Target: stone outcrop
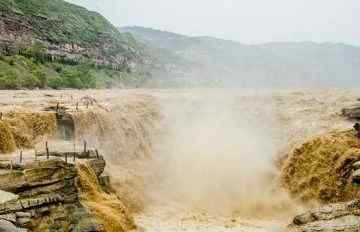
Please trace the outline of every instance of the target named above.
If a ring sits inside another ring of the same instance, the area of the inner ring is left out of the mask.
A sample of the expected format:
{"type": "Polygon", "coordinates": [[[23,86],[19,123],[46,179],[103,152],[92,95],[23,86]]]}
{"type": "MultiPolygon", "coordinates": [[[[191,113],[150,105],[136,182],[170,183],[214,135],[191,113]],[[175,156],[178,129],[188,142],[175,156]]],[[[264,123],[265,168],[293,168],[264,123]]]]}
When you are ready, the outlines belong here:
{"type": "MultiPolygon", "coordinates": [[[[348,202],[332,204],[321,207],[320,208],[311,210],[305,213],[299,215],[294,218],[292,223],[289,227],[290,231],[299,232],[317,232],[321,231],[332,232],[356,232],[360,231],[360,200],[356,200],[348,202]]],[[[360,180],[360,161],[351,164],[350,179],[352,183],[356,187],[358,187],[360,180]]]]}
{"type": "Polygon", "coordinates": [[[356,120],[360,119],[360,106],[358,105],[359,106],[354,106],[342,109],[342,115],[350,119],[354,119],[356,120]]]}
{"type": "Polygon", "coordinates": [[[356,232],[360,231],[360,200],[344,203],[340,203],[328,205],[317,209],[311,210],[303,214],[299,215],[295,217],[292,223],[289,227],[290,231],[299,232],[313,232],[317,231],[336,232],[356,232]]]}
{"type": "Polygon", "coordinates": [[[44,1],[38,6],[30,1],[24,2],[14,0],[11,7],[9,7],[10,3],[6,2],[0,2],[0,53],[11,54],[22,54],[35,42],[40,42],[46,47],[46,51],[42,56],[47,60],[60,62],[73,65],[84,63],[84,60],[90,59],[95,63],[97,67],[103,67],[121,71],[128,69],[133,71],[137,65],[141,63],[140,50],[140,44],[127,36],[122,34],[102,16],[94,12],[88,11],[84,8],[61,1],[44,1]],[[81,18],[75,22],[69,19],[75,16],[81,18]],[[95,30],[90,30],[78,31],[85,28],[92,28],[95,30]],[[56,11],[57,7],[61,8],[62,12],[56,11]],[[95,20],[87,20],[90,18],[95,20]]]}
{"type": "MultiPolygon", "coordinates": [[[[56,156],[50,156],[48,160],[46,156],[38,157],[39,161],[34,161],[22,164],[2,164],[0,168],[0,189],[3,191],[1,195],[12,194],[13,197],[7,197],[4,201],[0,202],[0,231],[37,231],[66,232],[70,231],[79,232],[83,232],[87,231],[98,232],[104,231],[102,223],[83,206],[80,201],[80,194],[77,188],[78,176],[75,165],[76,164],[67,162],[64,154],[58,152],[56,156]]],[[[78,161],[88,163],[100,181],[103,177],[99,178],[103,172],[105,167],[105,160],[95,152],[89,152],[85,154],[73,154],[78,161]]],[[[105,184],[109,182],[101,181],[105,184]]]]}

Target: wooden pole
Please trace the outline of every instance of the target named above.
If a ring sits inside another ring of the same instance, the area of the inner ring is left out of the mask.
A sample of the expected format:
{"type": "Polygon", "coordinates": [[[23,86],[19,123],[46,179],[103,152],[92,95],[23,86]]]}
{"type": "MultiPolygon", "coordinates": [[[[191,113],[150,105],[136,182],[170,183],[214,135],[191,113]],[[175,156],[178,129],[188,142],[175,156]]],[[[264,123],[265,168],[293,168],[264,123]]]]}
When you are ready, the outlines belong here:
{"type": "Polygon", "coordinates": [[[59,110],[59,102],[57,102],[56,109],[57,113],[59,110]]]}
{"type": "Polygon", "coordinates": [[[85,139],[84,141],[84,153],[88,152],[87,151],[87,143],[85,139]]]}
{"type": "Polygon", "coordinates": [[[48,142],[47,140],[45,144],[46,148],[46,156],[48,160],[49,158],[49,153],[48,142]]]}
{"type": "Polygon", "coordinates": [[[12,173],[13,169],[13,162],[14,161],[10,160],[10,170],[12,173]]]}
{"type": "Polygon", "coordinates": [[[78,111],[79,105],[78,101],[76,104],[76,111],[78,111]]]}
{"type": "Polygon", "coordinates": [[[20,164],[22,164],[23,156],[23,151],[21,149],[20,154],[20,164]]]}
{"type": "Polygon", "coordinates": [[[99,157],[100,157],[97,149],[95,149],[97,159],[99,159],[99,157]]]}

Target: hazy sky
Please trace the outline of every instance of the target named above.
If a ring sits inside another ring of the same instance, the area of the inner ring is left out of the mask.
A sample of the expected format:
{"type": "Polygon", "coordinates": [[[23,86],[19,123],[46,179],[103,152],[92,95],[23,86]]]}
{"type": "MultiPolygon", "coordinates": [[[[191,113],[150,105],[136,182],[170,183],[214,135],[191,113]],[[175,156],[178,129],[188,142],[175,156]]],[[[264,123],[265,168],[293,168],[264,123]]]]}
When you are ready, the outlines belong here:
{"type": "Polygon", "coordinates": [[[155,28],[190,35],[206,35],[235,40],[245,43],[258,43],[276,41],[305,41],[328,42],[339,42],[360,45],[360,0],[67,0],[99,12],[117,26],[130,26],[135,25],[155,28]]]}

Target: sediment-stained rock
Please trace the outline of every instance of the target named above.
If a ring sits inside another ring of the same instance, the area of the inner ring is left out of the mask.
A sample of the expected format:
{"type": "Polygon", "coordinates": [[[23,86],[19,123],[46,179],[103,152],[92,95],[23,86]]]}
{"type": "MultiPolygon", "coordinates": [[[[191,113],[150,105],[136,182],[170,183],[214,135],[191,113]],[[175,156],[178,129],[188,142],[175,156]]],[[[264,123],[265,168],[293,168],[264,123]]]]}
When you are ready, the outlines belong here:
{"type": "Polygon", "coordinates": [[[350,119],[360,119],[360,106],[351,106],[353,107],[343,108],[342,111],[342,115],[350,119]]]}
{"type": "Polygon", "coordinates": [[[317,209],[311,210],[303,214],[299,215],[295,217],[292,223],[289,227],[290,231],[299,232],[313,232],[317,231],[336,232],[356,232],[360,231],[360,200],[344,203],[340,203],[328,205],[317,209]]]}
{"type": "Polygon", "coordinates": [[[26,232],[27,230],[16,227],[12,222],[6,220],[0,219],[0,226],[1,232],[26,232]]]}
{"type": "Polygon", "coordinates": [[[299,232],[356,232],[360,231],[360,202],[359,198],[360,190],[360,161],[359,139],[357,135],[356,126],[355,130],[341,131],[334,131],[322,136],[316,138],[299,148],[295,149],[283,169],[282,177],[285,185],[293,196],[300,196],[300,199],[312,199],[324,204],[332,203],[296,216],[289,228],[290,231],[299,232]]]}
{"type": "MultiPolygon", "coordinates": [[[[13,196],[0,202],[0,231],[14,231],[68,232],[72,231],[77,232],[83,232],[87,231],[100,232],[105,231],[102,223],[88,210],[80,203],[80,194],[76,185],[78,177],[75,164],[66,162],[61,156],[59,152],[57,157],[36,161],[24,164],[17,164],[16,169],[10,168],[7,169],[8,165],[1,165],[0,184],[0,189],[7,192],[13,196]]],[[[105,161],[101,156],[89,151],[87,159],[84,159],[93,170],[98,179],[103,172],[105,167],[105,161]]],[[[76,157],[83,157],[79,153],[76,157]]]]}

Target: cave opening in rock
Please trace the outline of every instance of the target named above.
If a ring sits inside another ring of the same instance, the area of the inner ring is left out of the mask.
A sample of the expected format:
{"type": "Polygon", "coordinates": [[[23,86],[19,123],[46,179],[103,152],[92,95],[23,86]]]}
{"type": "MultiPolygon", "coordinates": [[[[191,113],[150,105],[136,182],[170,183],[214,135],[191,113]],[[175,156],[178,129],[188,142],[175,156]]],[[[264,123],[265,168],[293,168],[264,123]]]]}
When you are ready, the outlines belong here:
{"type": "Polygon", "coordinates": [[[72,116],[71,115],[66,113],[64,114],[57,113],[57,118],[58,132],[58,136],[62,139],[66,140],[70,140],[74,139],[75,135],[75,124],[72,116]]]}

